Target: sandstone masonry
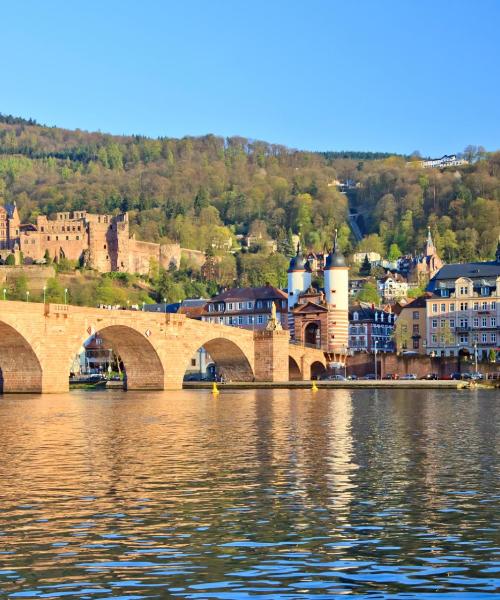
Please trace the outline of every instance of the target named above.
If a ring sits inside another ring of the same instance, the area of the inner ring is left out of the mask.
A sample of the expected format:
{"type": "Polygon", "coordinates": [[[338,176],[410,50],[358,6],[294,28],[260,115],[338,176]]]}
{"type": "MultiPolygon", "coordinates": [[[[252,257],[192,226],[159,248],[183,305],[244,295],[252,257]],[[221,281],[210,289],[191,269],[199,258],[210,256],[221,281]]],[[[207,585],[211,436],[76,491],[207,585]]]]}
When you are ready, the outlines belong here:
{"type": "Polygon", "coordinates": [[[180,266],[181,250],[179,244],[160,244],[136,240],[134,236],[130,236],[128,213],[123,213],[115,216],[92,214],[85,211],[61,212],[51,216],[38,216],[36,224],[21,224],[17,208],[15,204],[0,208],[0,256],[4,261],[10,252],[18,256],[22,253],[25,263],[39,263],[48,255],[52,260],[57,261],[64,258],[81,262],[87,266],[102,272],[116,271],[143,274],[148,274],[153,266],[160,266],[166,269],[180,266]]]}

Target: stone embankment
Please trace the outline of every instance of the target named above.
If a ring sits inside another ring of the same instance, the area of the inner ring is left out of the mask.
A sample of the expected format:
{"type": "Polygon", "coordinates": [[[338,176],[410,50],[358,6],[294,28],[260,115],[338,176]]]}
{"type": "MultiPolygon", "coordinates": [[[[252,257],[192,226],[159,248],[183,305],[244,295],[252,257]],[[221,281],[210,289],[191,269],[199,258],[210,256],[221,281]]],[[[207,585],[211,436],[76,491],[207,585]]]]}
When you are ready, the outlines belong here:
{"type": "MultiPolygon", "coordinates": [[[[469,389],[480,388],[493,389],[498,388],[500,382],[496,381],[475,383],[476,382],[448,380],[370,380],[362,381],[300,381],[278,382],[235,382],[217,383],[217,388],[223,389],[310,389],[314,383],[317,388],[322,389],[363,389],[367,388],[398,389],[469,389]]],[[[184,382],[183,387],[187,389],[212,389],[213,383],[209,382],[184,382]]]]}

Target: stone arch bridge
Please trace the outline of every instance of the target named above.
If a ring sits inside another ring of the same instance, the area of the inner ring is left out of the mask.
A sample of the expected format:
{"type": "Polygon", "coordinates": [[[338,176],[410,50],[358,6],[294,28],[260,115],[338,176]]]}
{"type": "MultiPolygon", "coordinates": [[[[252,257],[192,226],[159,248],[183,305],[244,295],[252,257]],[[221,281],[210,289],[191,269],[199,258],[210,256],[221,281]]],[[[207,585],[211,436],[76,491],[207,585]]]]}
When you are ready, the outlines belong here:
{"type": "Polygon", "coordinates": [[[0,366],[3,392],[63,392],[68,390],[70,368],[75,356],[88,338],[97,332],[121,358],[125,368],[127,389],[179,389],[191,358],[200,347],[204,347],[227,379],[233,381],[286,381],[290,379],[309,379],[326,369],[326,358],[321,350],[290,344],[288,331],[254,331],[193,320],[184,315],[123,310],[110,310],[66,305],[5,301],[0,303],[0,366]]]}

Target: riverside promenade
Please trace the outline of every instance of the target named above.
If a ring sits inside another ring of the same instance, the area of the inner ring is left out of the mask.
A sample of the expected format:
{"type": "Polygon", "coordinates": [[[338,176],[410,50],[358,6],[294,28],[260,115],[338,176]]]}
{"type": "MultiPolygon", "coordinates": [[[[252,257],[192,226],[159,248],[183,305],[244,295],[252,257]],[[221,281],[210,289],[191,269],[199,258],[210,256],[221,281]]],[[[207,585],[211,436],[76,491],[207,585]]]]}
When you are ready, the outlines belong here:
{"type": "MultiPolygon", "coordinates": [[[[267,382],[233,382],[217,383],[218,389],[311,389],[314,383],[318,389],[365,389],[369,388],[386,389],[447,389],[451,390],[464,389],[494,389],[499,387],[500,381],[471,382],[460,380],[363,380],[332,381],[324,380],[314,381],[267,382]]],[[[212,389],[213,382],[196,382],[183,382],[183,389],[212,389]]]]}

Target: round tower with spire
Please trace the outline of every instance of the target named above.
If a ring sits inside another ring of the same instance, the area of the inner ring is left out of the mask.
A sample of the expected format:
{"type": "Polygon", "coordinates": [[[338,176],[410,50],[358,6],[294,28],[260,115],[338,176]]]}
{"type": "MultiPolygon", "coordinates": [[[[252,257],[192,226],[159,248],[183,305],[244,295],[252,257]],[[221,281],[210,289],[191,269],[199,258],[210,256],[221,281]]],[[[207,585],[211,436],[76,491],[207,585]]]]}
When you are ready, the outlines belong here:
{"type": "Polygon", "coordinates": [[[311,284],[311,269],[309,263],[304,257],[301,250],[299,241],[297,245],[296,255],[291,259],[287,273],[288,273],[288,310],[290,311],[297,303],[300,294],[307,290],[311,284]]]}
{"type": "Polygon", "coordinates": [[[328,328],[328,346],[329,351],[339,351],[342,347],[347,348],[348,344],[348,302],[349,296],[348,291],[348,278],[349,268],[346,263],[345,258],[340,249],[338,242],[338,233],[335,229],[334,245],[325,262],[324,273],[324,278],[325,300],[329,311],[328,328]]]}

